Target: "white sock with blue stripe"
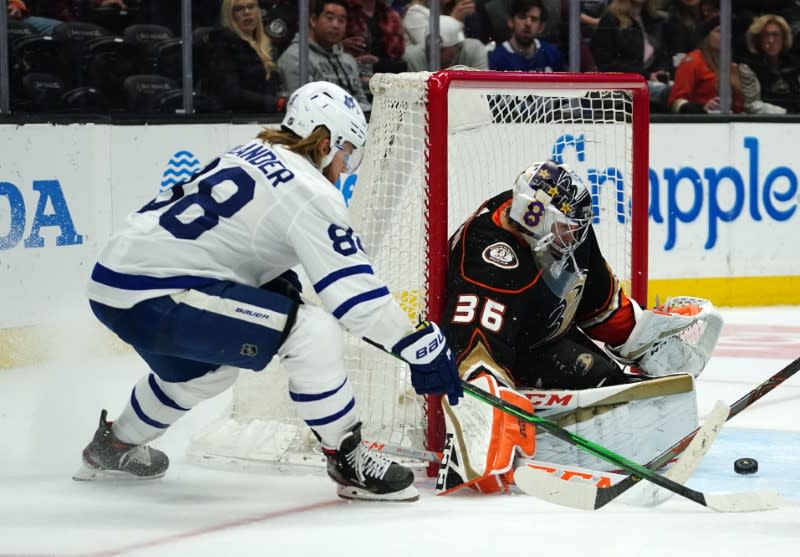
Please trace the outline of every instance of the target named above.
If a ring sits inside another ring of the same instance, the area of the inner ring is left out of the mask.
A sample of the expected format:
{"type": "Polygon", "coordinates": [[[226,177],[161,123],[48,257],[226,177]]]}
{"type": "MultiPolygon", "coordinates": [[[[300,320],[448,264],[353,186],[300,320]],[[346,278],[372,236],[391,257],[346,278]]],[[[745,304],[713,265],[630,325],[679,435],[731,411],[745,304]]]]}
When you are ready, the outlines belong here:
{"type": "Polygon", "coordinates": [[[160,436],[170,426],[200,402],[217,395],[229,388],[235,381],[238,376],[238,369],[224,366],[203,376],[186,382],[171,383],[162,380],[152,373],[144,377],[135,385],[130,397],[121,414],[114,422],[112,428],[114,434],[121,441],[138,445],[147,443],[160,436]]]}
{"type": "Polygon", "coordinates": [[[291,380],[289,386],[291,398],[294,402],[298,416],[306,422],[317,434],[321,439],[324,446],[330,448],[338,448],[338,444],[344,432],[354,426],[358,419],[355,407],[355,399],[352,387],[346,376],[343,381],[333,385],[329,388],[319,385],[315,385],[313,391],[302,388],[291,380]]]}

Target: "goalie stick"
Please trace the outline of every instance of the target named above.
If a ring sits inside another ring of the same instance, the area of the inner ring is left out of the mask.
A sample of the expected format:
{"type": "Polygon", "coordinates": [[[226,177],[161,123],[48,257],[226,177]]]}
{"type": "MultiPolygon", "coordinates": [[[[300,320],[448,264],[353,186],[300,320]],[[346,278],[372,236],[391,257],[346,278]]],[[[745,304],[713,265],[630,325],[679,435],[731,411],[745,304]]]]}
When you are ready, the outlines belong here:
{"type": "Polygon", "coordinates": [[[607,449],[591,441],[572,433],[555,423],[530,413],[487,392],[462,379],[461,383],[465,393],[507,413],[533,424],[554,436],[596,457],[615,465],[634,476],[648,481],[704,506],[723,512],[746,510],[762,510],[777,507],[778,495],[773,492],[756,492],[749,494],[739,494],[741,501],[734,499],[737,495],[733,494],[726,496],[709,496],[699,491],[692,489],[607,449]]]}
{"type": "MultiPolygon", "coordinates": [[[[548,473],[562,481],[591,481],[606,491],[613,485],[629,477],[616,472],[602,471],[559,463],[547,462],[535,459],[516,457],[514,463],[516,468],[528,467],[548,473]]],[[[723,424],[729,408],[722,403],[723,411],[718,413],[720,417],[718,420],[710,413],[696,434],[693,443],[702,443],[700,450],[691,450],[691,446],[676,459],[664,475],[680,483],[684,483],[713,442],[719,428],[717,424],[723,424]]],[[[381,442],[364,440],[361,442],[370,449],[392,456],[440,465],[442,461],[442,452],[395,445],[381,442]]],[[[663,492],[660,488],[651,484],[635,483],[642,488],[650,487],[653,494],[663,492]]],[[[555,499],[556,504],[566,504],[555,499]]],[[[647,499],[652,498],[649,493],[647,499]]],[[[535,493],[528,493],[535,496],[535,493]]]]}
{"type": "MultiPolygon", "coordinates": [[[[797,358],[747,393],[731,405],[725,421],[730,420],[788,379],[800,370],[800,358],[797,358]]],[[[572,497],[571,500],[584,502],[580,508],[591,509],[599,509],[623,494],[638,483],[638,477],[630,476],[611,486],[595,488],[594,486],[584,485],[579,488],[587,492],[582,497],[572,497]]],[[[651,469],[658,469],[683,452],[702,428],[697,428],[651,461],[646,466],[651,469]]],[[[684,465],[679,468],[672,467],[673,474],[667,473],[673,479],[682,483],[686,481],[699,463],[701,457],[693,460],[693,466],[691,459],[684,461],[684,465]]],[[[638,499],[646,506],[654,506],[664,501],[657,488],[643,488],[638,499]]],[[[568,504],[568,500],[565,496],[562,504],[568,504]]]]}
{"type": "MultiPolygon", "coordinates": [[[[611,485],[616,482],[622,481],[626,476],[616,472],[602,471],[559,463],[547,462],[534,459],[516,457],[513,462],[517,468],[525,466],[544,471],[558,477],[562,481],[580,480],[597,482],[597,485],[611,485]]],[[[361,442],[370,449],[393,456],[441,465],[442,453],[425,449],[419,449],[394,445],[380,442],[364,440],[361,442]]],[[[688,456],[685,451],[676,462],[676,464],[688,456]]],[[[664,475],[674,479],[670,474],[674,466],[664,475]]]]}
{"type": "MultiPolygon", "coordinates": [[[[517,487],[526,494],[557,504],[585,510],[593,510],[598,491],[611,493],[615,485],[611,484],[614,477],[620,478],[618,484],[627,479],[617,474],[544,462],[532,459],[518,459],[514,477],[517,487]]],[[[682,483],[686,481],[707,452],[725,421],[731,408],[720,401],[706,418],[702,427],[695,432],[693,440],[664,475],[673,480],[682,483]]],[[[765,510],[773,506],[773,500],[758,493],[705,496],[710,502],[709,506],[715,510],[727,512],[765,510]]],[[[433,451],[394,446],[395,445],[363,441],[372,449],[391,455],[437,463],[441,463],[441,454],[433,451]]],[[[636,484],[643,488],[643,500],[657,504],[658,494],[664,490],[652,484],[636,484]]]]}
{"type": "MultiPolygon", "coordinates": [[[[566,482],[532,467],[522,466],[515,471],[514,480],[519,489],[528,494],[550,502],[584,510],[594,510],[598,492],[608,493],[622,481],[607,488],[602,488],[582,482],[566,482]]],[[[681,456],[663,476],[680,483],[686,481],[699,462],[704,457],[724,423],[730,409],[726,404],[720,401],[716,405],[681,456]]],[[[759,492],[718,495],[704,494],[706,506],[720,512],[753,511],[773,508],[775,502],[767,495],[759,492]]],[[[653,490],[648,496],[656,497],[661,488],[651,485],[653,490]]],[[[627,476],[622,482],[632,478],[627,476]]]]}

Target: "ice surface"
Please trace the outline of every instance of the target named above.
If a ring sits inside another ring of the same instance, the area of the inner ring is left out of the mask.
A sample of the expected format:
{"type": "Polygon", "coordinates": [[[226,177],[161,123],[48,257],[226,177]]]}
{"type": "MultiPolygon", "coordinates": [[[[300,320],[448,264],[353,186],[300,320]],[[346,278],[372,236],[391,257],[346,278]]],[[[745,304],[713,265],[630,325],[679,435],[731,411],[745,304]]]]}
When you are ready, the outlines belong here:
{"type": "MultiPolygon", "coordinates": [[[[0,372],[0,533],[0,557],[57,555],[74,556],[201,556],[276,555],[391,556],[455,555],[650,556],[753,554],[765,557],[797,555],[800,538],[800,376],[791,379],[727,424],[689,485],[712,493],[766,488],[779,490],[787,500],[783,508],[770,512],[722,515],[675,496],[656,509],[642,509],[614,503],[596,512],[582,512],[555,506],[524,495],[480,496],[466,490],[447,497],[433,496],[430,479],[418,479],[422,499],[413,504],[353,503],[336,498],[334,486],[325,476],[218,471],[194,466],[184,457],[190,434],[222,413],[230,400],[226,394],[200,405],[154,444],[168,452],[173,463],[166,477],[152,482],[78,483],[69,479],[79,463],[80,451],[93,433],[102,406],[114,417],[145,368],[134,355],[107,350],[114,341],[95,325],[85,308],[69,312],[69,323],[58,328],[40,347],[51,359],[50,363],[0,372]],[[744,455],[758,459],[761,469],[752,477],[733,473],[733,460],[744,455]]],[[[722,309],[727,323],[715,356],[697,383],[701,417],[719,398],[731,403],[800,354],[800,307],[722,309]]]]}

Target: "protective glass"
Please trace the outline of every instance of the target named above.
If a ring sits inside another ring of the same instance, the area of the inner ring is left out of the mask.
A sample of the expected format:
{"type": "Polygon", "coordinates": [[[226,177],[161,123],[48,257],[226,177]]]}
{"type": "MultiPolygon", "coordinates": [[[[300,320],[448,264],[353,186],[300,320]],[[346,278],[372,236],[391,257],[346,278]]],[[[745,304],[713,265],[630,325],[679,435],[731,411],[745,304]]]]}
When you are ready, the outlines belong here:
{"type": "Polygon", "coordinates": [[[579,268],[574,257],[575,250],[587,237],[590,219],[574,219],[568,217],[551,205],[545,206],[540,202],[534,200],[528,204],[527,210],[521,217],[525,225],[522,229],[531,247],[537,266],[542,273],[541,277],[550,290],[558,297],[563,297],[585,279],[585,272],[579,268]]]}
{"type": "Polygon", "coordinates": [[[555,296],[563,298],[579,284],[585,280],[586,275],[586,271],[579,268],[573,254],[571,253],[564,257],[557,257],[549,250],[541,252],[534,252],[534,258],[538,267],[541,272],[541,278],[555,296]]]}

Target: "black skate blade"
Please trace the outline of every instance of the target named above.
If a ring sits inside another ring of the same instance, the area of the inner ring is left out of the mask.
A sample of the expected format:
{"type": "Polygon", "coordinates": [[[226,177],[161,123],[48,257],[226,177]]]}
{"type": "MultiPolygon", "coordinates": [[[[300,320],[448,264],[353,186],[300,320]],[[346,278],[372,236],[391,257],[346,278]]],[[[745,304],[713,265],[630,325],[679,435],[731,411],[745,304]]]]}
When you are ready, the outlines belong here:
{"type": "Polygon", "coordinates": [[[342,498],[350,500],[402,502],[412,502],[419,499],[419,491],[412,485],[400,491],[380,494],[371,492],[354,486],[347,486],[339,485],[337,488],[337,494],[342,498]]]}
{"type": "Polygon", "coordinates": [[[85,463],[72,475],[72,480],[79,481],[143,481],[161,478],[165,475],[165,473],[149,476],[137,476],[126,472],[100,469],[90,466],[85,463]]]}

